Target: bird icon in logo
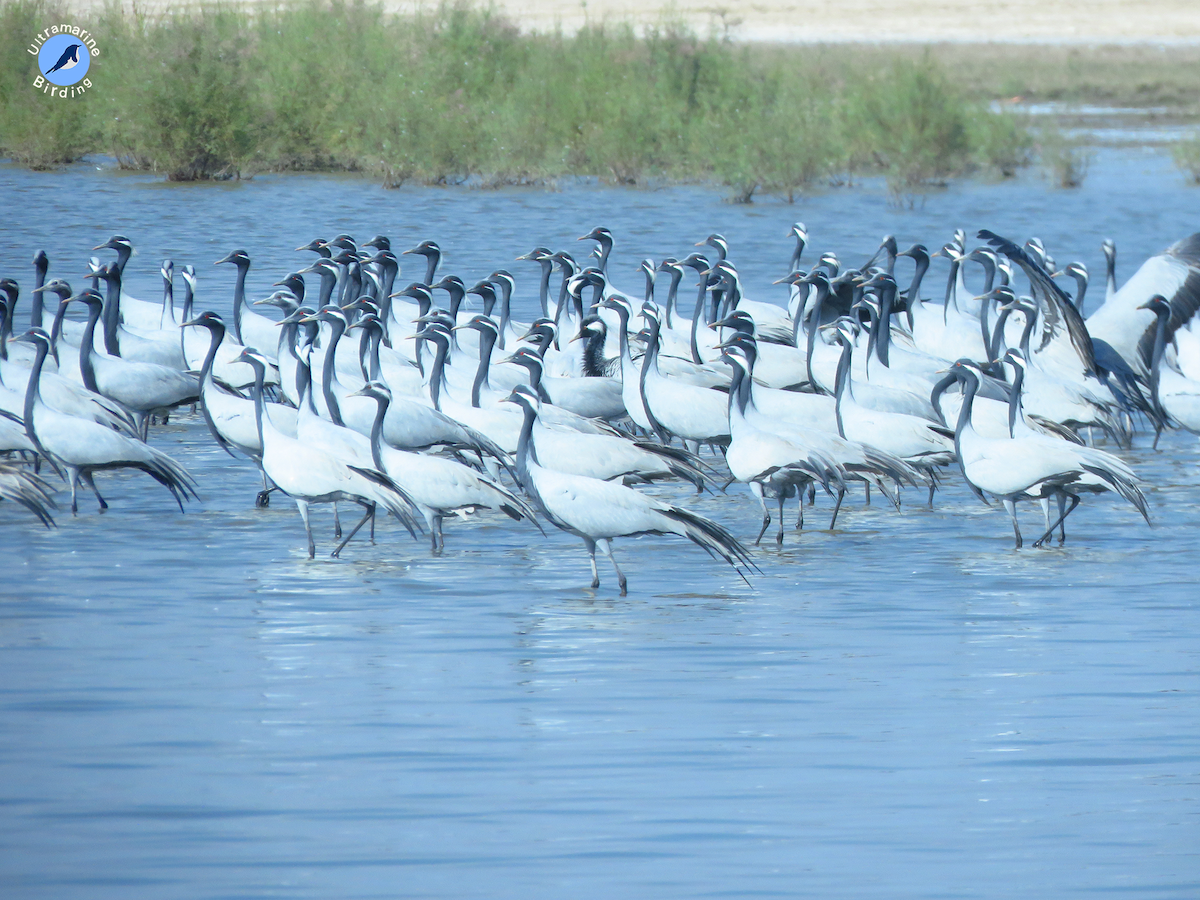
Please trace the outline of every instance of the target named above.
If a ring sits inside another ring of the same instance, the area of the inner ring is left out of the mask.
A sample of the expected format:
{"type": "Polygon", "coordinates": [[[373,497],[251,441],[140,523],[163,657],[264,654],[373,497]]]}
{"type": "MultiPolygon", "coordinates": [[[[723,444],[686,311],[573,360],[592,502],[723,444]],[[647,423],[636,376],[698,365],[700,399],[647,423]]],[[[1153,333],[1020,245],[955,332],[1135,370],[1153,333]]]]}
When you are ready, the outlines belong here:
{"type": "Polygon", "coordinates": [[[79,63],[79,50],[83,45],[80,43],[74,43],[65,50],[54,65],[45,73],[48,75],[61,70],[71,69],[79,63]]]}
{"type": "Polygon", "coordinates": [[[93,42],[89,32],[80,30],[79,34],[71,34],[66,26],[61,26],[61,32],[52,36],[42,44],[37,53],[38,67],[42,74],[44,84],[68,87],[84,82],[84,87],[73,91],[72,95],[91,86],[87,79],[92,57],[99,54],[98,48],[88,46],[93,42]]]}

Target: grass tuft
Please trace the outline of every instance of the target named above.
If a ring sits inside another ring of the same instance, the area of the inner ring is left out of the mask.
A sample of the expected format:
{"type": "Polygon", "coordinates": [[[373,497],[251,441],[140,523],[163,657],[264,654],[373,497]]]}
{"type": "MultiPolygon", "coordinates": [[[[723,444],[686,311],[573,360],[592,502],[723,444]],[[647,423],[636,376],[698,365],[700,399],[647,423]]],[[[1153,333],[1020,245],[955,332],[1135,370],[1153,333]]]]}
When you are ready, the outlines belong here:
{"type": "Polygon", "coordinates": [[[1179,141],[1173,148],[1173,156],[1177,166],[1185,175],[1190,183],[1200,186],[1200,133],[1188,139],[1179,141]]]}
{"type": "Polygon", "coordinates": [[[1039,129],[1037,140],[1038,153],[1043,167],[1048,177],[1053,184],[1061,188],[1075,188],[1081,186],[1085,178],[1090,164],[1092,153],[1078,138],[1068,137],[1053,123],[1039,129]]]}

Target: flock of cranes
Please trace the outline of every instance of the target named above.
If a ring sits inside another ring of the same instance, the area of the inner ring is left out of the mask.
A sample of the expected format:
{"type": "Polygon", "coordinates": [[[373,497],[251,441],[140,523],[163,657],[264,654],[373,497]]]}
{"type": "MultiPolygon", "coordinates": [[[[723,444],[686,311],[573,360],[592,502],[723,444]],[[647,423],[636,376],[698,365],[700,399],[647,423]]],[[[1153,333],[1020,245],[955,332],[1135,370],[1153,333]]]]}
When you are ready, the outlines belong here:
{"type": "Polygon", "coordinates": [[[490,508],[540,530],[546,522],[583,540],[597,587],[596,549],[611,560],[623,594],[627,581],[612,556],[612,538],[645,533],[682,535],[745,575],[757,568],[746,548],[725,526],[635,487],[670,479],[722,490],[740,481],[762,505],[758,544],[777,515],[776,542],[785,541],[785,503],[797,502],[797,529],[819,493],[830,497],[832,530],[849,488],[876,489],[899,510],[908,487],[932,504],[938,485],[958,472],[981,500],[1001,502],[1022,547],[1016,504],[1038,500],[1046,522],[1034,546],[1065,539],[1065,521],[1087,493],[1114,491],[1150,520],[1137,476],[1119,456],[1094,446],[1098,438],[1117,450],[1130,447],[1136,428],[1200,430],[1200,233],[1180,241],[1146,262],[1118,289],[1111,241],[1104,303],[1084,319],[1088,272],[1080,262],[1060,268],[1036,238],[1021,245],[985,230],[971,248],[963,231],[934,252],[918,243],[902,251],[892,235],[857,269],[827,251],[806,267],[807,230],[798,222],[790,231],[795,246],[774,298],[747,298],[727,240],[715,233],[678,258],[642,262],[642,292],[619,290],[607,270],[615,237],[600,226],[579,239],[595,243],[590,257],[538,247],[518,259],[537,271],[539,317],[520,323],[512,315],[517,276],[501,268],[472,285],[441,270],[441,248],[430,240],[397,255],[384,235],[359,245],[346,233],[304,246],[317,257],[281,278],[270,296],[247,300],[248,253],[239,249],[216,262],[236,267],[231,318],[197,309],[196,270],[164,262],[162,302],[139,301],[121,287],[133,245],[121,235],[94,249],[116,251],[116,260],[50,280],[47,254],[35,255],[28,329],[14,329],[21,286],[11,278],[0,279],[0,492],[50,527],[55,504],[51,473],[67,481],[75,514],[81,482],[106,507],[94,476],[103,470],[138,469],[164,485],[182,510],[198,487],[184,467],[150,443],[151,424],[183,406],[199,408],[214,440],[232,455],[250,458],[261,472],[260,507],[278,490],[297,503],[312,558],[316,553],[310,506],[334,504],[336,555],[383,510],[442,551],[444,519],[490,508]],[[397,288],[403,255],[424,257],[423,279],[397,288]],[[945,289],[926,292],[933,258],[950,263],[945,289]],[[360,507],[358,522],[343,533],[337,504],[360,507]],[[480,298],[482,313],[465,308],[468,295],[480,298]]]}

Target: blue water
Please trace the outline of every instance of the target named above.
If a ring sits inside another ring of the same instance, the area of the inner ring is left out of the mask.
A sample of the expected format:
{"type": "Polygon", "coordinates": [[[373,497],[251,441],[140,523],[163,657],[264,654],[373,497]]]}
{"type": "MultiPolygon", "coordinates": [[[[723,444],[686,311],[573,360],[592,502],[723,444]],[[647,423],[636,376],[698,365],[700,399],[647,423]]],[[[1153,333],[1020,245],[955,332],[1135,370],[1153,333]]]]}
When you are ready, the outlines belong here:
{"type": "MultiPolygon", "coordinates": [[[[48,532],[11,504],[0,504],[0,896],[18,898],[451,898],[772,897],[985,898],[1099,896],[1200,897],[1200,603],[1200,452],[1195,437],[1170,433],[1155,453],[1143,436],[1126,456],[1145,481],[1155,528],[1117,499],[1090,496],[1072,518],[1065,549],[1013,551],[1006,516],[979,504],[954,478],[929,511],[911,490],[902,514],[854,496],[831,533],[824,498],[783,548],[761,547],[751,586],[683,540],[644,537],[614,542],[631,594],[618,598],[609,570],[593,592],[581,542],[491,515],[446,524],[447,552],[438,558],[391,524],[331,561],[329,512],[314,513],[319,558],[307,561],[300,518],[284,498],[255,510],[256,469],[217,450],[197,416],[179,415],[150,438],[194,473],[203,497],[180,516],[165,491],[141,475],[98,476],[112,509],[100,515],[90,497],[48,532]]],[[[958,226],[1044,240],[1060,264],[1081,258],[1093,269],[1093,307],[1103,294],[1101,239],[1118,241],[1121,278],[1168,243],[1200,229],[1200,198],[1159,154],[1101,150],[1082,190],[1052,191],[1031,172],[1015,183],[961,182],[911,205],[895,204],[875,181],[825,192],[796,204],[727,205],[719,192],[693,186],[646,192],[573,184],[558,191],[399,189],[348,178],[279,175],[236,184],[173,186],[95,165],[47,175],[0,167],[0,273],[29,283],[33,250],[46,248],[55,273],[77,282],[91,247],[121,231],[138,245],[126,287],[144,300],[159,296],[162,257],[201,270],[200,308],[230,309],[233,270],[210,264],[237,246],[251,252],[253,294],[312,257],[292,251],[315,236],[391,234],[398,250],[432,237],[446,250],[445,268],[471,280],[506,265],[519,277],[523,312],[532,310],[534,266],[511,261],[537,244],[563,248],[598,223],[618,235],[612,269],[619,285],[640,292],[639,259],[682,254],[713,230],[726,234],[751,296],[768,297],[789,256],[788,226],[803,219],[813,236],[809,259],[826,249],[861,264],[885,233],[938,247],[958,226]]],[[[670,484],[652,489],[754,539],[760,514],[744,490],[699,496],[670,484]]]]}

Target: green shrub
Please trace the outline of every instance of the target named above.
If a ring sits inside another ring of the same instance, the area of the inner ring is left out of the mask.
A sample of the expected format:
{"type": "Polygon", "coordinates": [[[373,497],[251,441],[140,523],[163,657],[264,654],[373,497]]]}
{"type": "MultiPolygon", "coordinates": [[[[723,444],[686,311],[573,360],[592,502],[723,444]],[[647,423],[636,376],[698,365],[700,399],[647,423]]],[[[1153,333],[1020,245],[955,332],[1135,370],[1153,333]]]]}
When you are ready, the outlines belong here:
{"type": "Polygon", "coordinates": [[[497,12],[450,4],[400,17],[364,0],[307,0],[277,7],[200,4],[152,15],[110,4],[94,27],[103,48],[93,91],[83,101],[49,105],[33,92],[19,89],[30,65],[20,43],[45,13],[44,0],[0,0],[1,42],[12,45],[0,71],[0,146],[16,159],[36,166],[68,161],[90,151],[108,151],[123,165],[163,172],[172,180],[232,177],[259,170],[361,170],[388,183],[531,183],[566,175],[587,175],[622,184],[643,184],[652,179],[716,180],[742,202],[764,192],[790,199],[825,179],[860,172],[884,172],[896,190],[913,190],[967,169],[972,159],[1007,172],[1021,163],[1024,132],[1020,123],[964,100],[932,60],[890,55],[861,59],[861,53],[841,48],[806,48],[801,52],[736,46],[718,35],[702,38],[671,19],[639,36],[629,24],[591,25],[574,34],[523,35],[497,12]]]}
{"type": "Polygon", "coordinates": [[[1051,123],[1043,126],[1038,131],[1036,143],[1040,160],[1045,171],[1052,183],[1061,188],[1073,188],[1081,186],[1086,176],[1091,160],[1091,152],[1079,138],[1066,136],[1056,124],[1051,123]]]}
{"type": "Polygon", "coordinates": [[[1182,140],[1176,143],[1173,148],[1173,156],[1177,166],[1181,169],[1192,184],[1200,185],[1200,133],[1188,139],[1182,140]]]}
{"type": "Polygon", "coordinates": [[[35,35],[48,26],[64,21],[64,10],[43,0],[14,0],[0,6],[0,153],[34,169],[50,168],[77,160],[97,145],[97,134],[92,119],[94,95],[88,94],[60,99],[51,98],[34,88],[33,84],[39,73],[35,56],[26,52],[35,35]]]}
{"type": "Polygon", "coordinates": [[[848,123],[851,129],[851,144],[859,155],[872,159],[882,168],[893,191],[902,192],[945,179],[964,170],[969,157],[969,109],[948,78],[929,57],[914,61],[896,60],[882,73],[870,76],[851,91],[848,110],[848,123]]]}

